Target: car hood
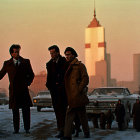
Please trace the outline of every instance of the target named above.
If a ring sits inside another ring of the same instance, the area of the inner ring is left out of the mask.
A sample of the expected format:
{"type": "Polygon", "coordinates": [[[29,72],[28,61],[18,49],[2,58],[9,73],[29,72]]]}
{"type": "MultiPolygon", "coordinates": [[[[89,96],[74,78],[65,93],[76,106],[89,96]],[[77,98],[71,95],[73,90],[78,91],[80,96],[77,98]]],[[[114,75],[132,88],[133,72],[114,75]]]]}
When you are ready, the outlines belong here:
{"type": "Polygon", "coordinates": [[[92,100],[95,101],[95,100],[98,101],[118,101],[118,99],[122,99],[126,96],[122,95],[115,95],[111,96],[107,95],[91,95],[88,97],[91,102],[92,100]]]}
{"type": "Polygon", "coordinates": [[[32,98],[35,99],[43,99],[48,98],[46,99],[51,99],[51,95],[45,95],[39,96],[39,95],[35,97],[32,98]]]}

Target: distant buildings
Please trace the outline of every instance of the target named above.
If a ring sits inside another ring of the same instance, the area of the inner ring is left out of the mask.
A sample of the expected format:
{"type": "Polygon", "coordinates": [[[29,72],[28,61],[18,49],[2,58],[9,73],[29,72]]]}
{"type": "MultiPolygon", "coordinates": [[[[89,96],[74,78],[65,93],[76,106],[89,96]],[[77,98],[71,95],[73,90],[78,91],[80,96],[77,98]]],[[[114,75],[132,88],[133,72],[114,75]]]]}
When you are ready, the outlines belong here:
{"type": "MultiPolygon", "coordinates": [[[[140,54],[134,54],[133,57],[133,80],[131,81],[117,81],[117,79],[111,79],[111,55],[106,52],[105,32],[105,31],[104,27],[100,25],[98,20],[96,18],[96,14],[94,9],[94,17],[93,19],[88,26],[85,31],[85,65],[86,65],[89,76],[90,77],[89,90],[92,90],[93,88],[107,86],[121,86],[129,88],[131,92],[135,92],[140,93],[140,54]]],[[[46,81],[46,72],[41,72],[40,74],[36,75],[34,80],[30,88],[35,94],[35,95],[41,90],[45,90],[47,89],[45,85],[46,81]]]]}
{"type": "Polygon", "coordinates": [[[140,86],[140,54],[133,54],[133,79],[135,83],[135,84],[140,86]]]}
{"type": "Polygon", "coordinates": [[[85,64],[87,68],[88,73],[90,78],[89,88],[93,88],[103,86],[109,86],[110,84],[110,76],[111,70],[110,61],[110,54],[107,54],[106,51],[105,33],[104,27],[103,27],[98,23],[100,22],[96,19],[96,15],[95,10],[94,8],[94,17],[90,24],[88,26],[85,31],[85,64]]]}
{"type": "Polygon", "coordinates": [[[39,74],[35,75],[35,77],[33,81],[33,82],[29,88],[30,88],[30,90],[34,92],[34,96],[37,95],[38,92],[43,90],[47,90],[45,83],[46,85],[46,72],[44,71],[40,72],[39,74]]]}
{"type": "Polygon", "coordinates": [[[87,68],[88,73],[90,78],[89,87],[90,90],[97,87],[110,86],[123,86],[129,88],[131,92],[135,92],[140,93],[140,54],[134,54],[133,57],[133,80],[131,81],[118,81],[115,79],[111,79],[111,55],[106,52],[105,32],[105,30],[103,26],[101,26],[99,22],[96,18],[96,13],[94,8],[94,17],[93,19],[88,26],[85,31],[85,64],[87,68]]]}

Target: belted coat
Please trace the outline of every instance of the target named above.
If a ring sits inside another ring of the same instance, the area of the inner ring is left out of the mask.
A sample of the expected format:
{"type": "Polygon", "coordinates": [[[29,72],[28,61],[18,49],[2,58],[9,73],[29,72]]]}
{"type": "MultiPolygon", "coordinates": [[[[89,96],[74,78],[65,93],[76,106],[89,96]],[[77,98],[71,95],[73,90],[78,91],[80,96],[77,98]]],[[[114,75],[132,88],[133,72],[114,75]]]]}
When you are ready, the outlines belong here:
{"type": "Polygon", "coordinates": [[[70,64],[65,74],[65,78],[64,76],[65,82],[65,86],[68,102],[69,107],[72,108],[81,107],[87,105],[89,101],[88,102],[88,98],[86,94],[87,92],[87,86],[89,82],[89,78],[85,65],[79,61],[78,60],[76,57],[70,64]]]}
{"type": "Polygon", "coordinates": [[[8,73],[9,81],[9,108],[11,109],[24,107],[28,107],[32,106],[32,102],[30,97],[28,87],[32,82],[34,78],[34,74],[31,66],[30,61],[29,59],[25,59],[20,56],[19,59],[20,63],[18,67],[16,67],[14,63],[12,58],[9,60],[5,61],[2,68],[0,72],[0,80],[4,77],[6,73],[8,73]]]}

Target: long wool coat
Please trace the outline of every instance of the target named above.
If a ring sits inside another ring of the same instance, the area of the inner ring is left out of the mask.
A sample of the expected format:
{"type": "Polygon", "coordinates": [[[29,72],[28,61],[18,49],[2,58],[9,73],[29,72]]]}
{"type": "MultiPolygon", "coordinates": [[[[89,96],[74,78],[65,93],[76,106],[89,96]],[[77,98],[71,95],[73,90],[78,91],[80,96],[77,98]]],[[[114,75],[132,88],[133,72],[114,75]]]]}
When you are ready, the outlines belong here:
{"type": "Polygon", "coordinates": [[[125,113],[125,109],[123,104],[117,104],[115,109],[116,121],[122,123],[124,122],[125,113]]]}
{"type": "Polygon", "coordinates": [[[28,87],[32,82],[34,78],[34,74],[30,63],[29,59],[25,59],[21,57],[19,57],[20,64],[17,68],[14,63],[12,58],[9,60],[5,61],[2,68],[0,72],[0,79],[1,79],[6,75],[4,74],[8,73],[9,81],[9,108],[11,109],[15,108],[28,107],[32,106],[32,102],[30,97],[28,87]]]}
{"type": "Polygon", "coordinates": [[[132,112],[133,118],[135,122],[135,128],[139,130],[140,130],[140,103],[135,103],[133,106],[132,112]]]}
{"type": "Polygon", "coordinates": [[[67,107],[67,99],[65,91],[64,82],[64,75],[66,70],[65,66],[66,64],[66,60],[64,56],[63,58],[60,54],[57,64],[55,61],[54,63],[52,58],[49,62],[48,61],[46,65],[47,73],[47,79],[46,86],[50,91],[52,99],[53,107],[58,110],[62,109],[62,110],[67,107]]]}
{"type": "Polygon", "coordinates": [[[65,76],[65,87],[68,100],[68,104],[70,108],[73,108],[85,106],[88,102],[88,99],[86,93],[86,88],[89,82],[89,79],[85,65],[79,61],[78,60],[76,57],[70,64],[70,65],[67,70],[65,76]]]}

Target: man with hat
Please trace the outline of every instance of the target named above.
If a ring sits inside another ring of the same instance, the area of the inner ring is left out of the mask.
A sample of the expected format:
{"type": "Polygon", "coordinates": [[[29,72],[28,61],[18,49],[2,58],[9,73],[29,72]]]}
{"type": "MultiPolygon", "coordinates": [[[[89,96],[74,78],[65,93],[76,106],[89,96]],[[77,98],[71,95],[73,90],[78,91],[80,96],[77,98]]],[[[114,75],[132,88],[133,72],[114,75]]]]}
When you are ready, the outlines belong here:
{"type": "Polygon", "coordinates": [[[88,103],[89,101],[86,94],[87,92],[87,86],[89,82],[89,79],[85,65],[79,61],[76,57],[78,56],[76,52],[73,48],[69,47],[67,47],[64,53],[65,53],[66,58],[68,65],[69,65],[64,78],[65,82],[65,86],[68,103],[68,107],[67,109],[65,122],[64,137],[63,136],[62,140],[71,140],[72,138],[72,129],[74,120],[77,114],[79,118],[83,129],[85,139],[90,137],[88,122],[88,121],[86,113],[86,109],[85,107],[88,103]]]}

